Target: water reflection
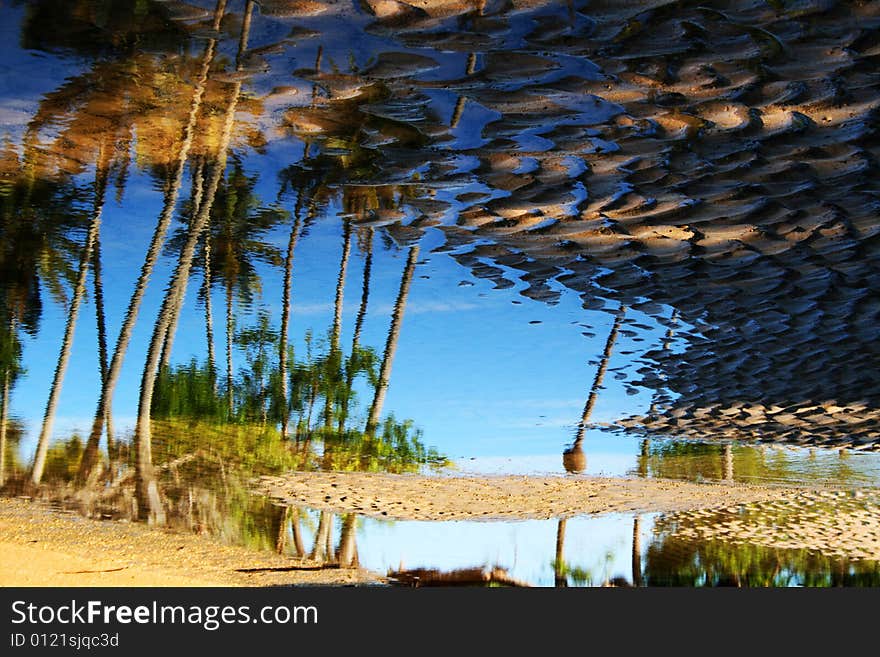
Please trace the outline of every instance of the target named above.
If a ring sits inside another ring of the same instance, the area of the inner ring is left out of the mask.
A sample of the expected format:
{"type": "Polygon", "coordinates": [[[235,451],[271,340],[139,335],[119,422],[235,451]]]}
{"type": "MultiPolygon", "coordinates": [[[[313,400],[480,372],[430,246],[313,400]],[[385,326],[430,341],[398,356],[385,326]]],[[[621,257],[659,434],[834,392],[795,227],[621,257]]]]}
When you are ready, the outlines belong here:
{"type": "Polygon", "coordinates": [[[793,514],[814,514],[819,524],[835,525],[835,511],[811,501],[787,508],[782,514],[767,504],[748,509],[751,532],[737,536],[716,529],[744,519],[740,511],[719,509],[710,514],[702,513],[631,515],[562,518],[554,521],[528,521],[516,523],[435,523],[415,522],[381,523],[365,519],[360,540],[361,563],[388,575],[405,586],[477,585],[569,586],[810,586],[875,586],[880,579],[880,562],[857,549],[841,551],[814,529],[807,529],[798,540],[792,540],[793,514]],[[696,536],[695,529],[716,530],[714,537],[696,536]],[[786,527],[777,526],[781,518],[789,516],[786,527]]]}
{"type": "Polygon", "coordinates": [[[644,477],[649,476],[676,479],[755,483],[782,483],[800,485],[844,485],[850,487],[876,486],[878,471],[874,459],[861,460],[861,454],[844,451],[823,451],[803,448],[697,443],[644,439],[641,443],[637,464],[628,473],[644,477]]]}
{"type": "MultiPolygon", "coordinates": [[[[554,455],[568,474],[593,473],[608,427],[621,433],[617,474],[726,481],[877,485],[879,462],[846,452],[768,451],[743,444],[754,441],[875,451],[879,448],[875,293],[877,220],[873,7],[841,2],[806,2],[789,11],[740,1],[702,7],[632,3],[394,3],[332,4],[273,1],[126,2],[39,0],[0,7],[7,32],[0,112],[4,136],[0,164],[0,487],[77,498],[89,512],[240,535],[312,559],[358,563],[357,518],[318,514],[314,546],[306,549],[299,524],[305,513],[265,508],[247,493],[249,477],[300,469],[412,472],[449,464],[452,457],[554,455]]],[[[565,520],[558,522],[555,582],[584,581],[564,560],[565,520]]],[[[657,564],[633,550],[631,584],[676,579],[648,574],[657,564]]],[[[684,561],[717,559],[698,546],[684,561]]]]}

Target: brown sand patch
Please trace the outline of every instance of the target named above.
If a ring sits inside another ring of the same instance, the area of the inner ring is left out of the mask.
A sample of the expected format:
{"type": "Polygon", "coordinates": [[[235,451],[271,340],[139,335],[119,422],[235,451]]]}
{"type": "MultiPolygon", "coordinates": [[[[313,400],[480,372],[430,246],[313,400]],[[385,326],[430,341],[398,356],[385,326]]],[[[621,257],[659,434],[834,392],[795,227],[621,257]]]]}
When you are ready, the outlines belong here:
{"type": "Polygon", "coordinates": [[[265,477],[257,484],[257,491],[286,504],[306,506],[338,513],[356,513],[368,516],[401,520],[508,520],[619,512],[666,512],[783,498],[795,494],[795,489],[727,484],[705,484],[674,480],[550,476],[462,476],[434,477],[372,473],[295,472],[279,477],[265,477]]]}
{"type": "Polygon", "coordinates": [[[148,526],[124,522],[91,520],[74,514],[63,514],[27,500],[0,498],[0,561],[0,586],[249,586],[374,584],[384,581],[380,576],[358,569],[322,569],[318,563],[220,543],[207,537],[152,529],[148,526]]]}

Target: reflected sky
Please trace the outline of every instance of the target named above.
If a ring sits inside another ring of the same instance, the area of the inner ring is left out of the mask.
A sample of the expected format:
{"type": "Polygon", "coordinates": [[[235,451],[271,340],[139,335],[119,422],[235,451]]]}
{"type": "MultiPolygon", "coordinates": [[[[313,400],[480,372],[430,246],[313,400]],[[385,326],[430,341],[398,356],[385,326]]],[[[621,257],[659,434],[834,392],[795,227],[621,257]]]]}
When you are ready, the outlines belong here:
{"type": "MultiPolygon", "coordinates": [[[[878,260],[876,8],[842,2],[806,2],[788,13],[758,2],[706,7],[570,2],[452,4],[251,2],[126,2],[34,0],[0,5],[0,159],[2,479],[40,483],[48,453],[50,476],[64,482],[102,476],[137,479],[137,503],[155,512],[173,462],[220,452],[246,475],[289,468],[418,470],[439,465],[476,473],[580,473],[757,483],[874,486],[880,481],[880,380],[876,339],[878,260]],[[226,437],[233,446],[203,445],[201,434],[226,437]]],[[[616,556],[622,519],[572,520],[573,544],[589,533],[616,556]]],[[[548,522],[511,527],[514,546],[553,537],[548,522]]],[[[597,563],[595,545],[584,567],[594,582],[615,577],[618,562],[597,563]]],[[[522,577],[549,581],[538,555],[529,553],[522,577]]],[[[370,553],[369,559],[385,568],[394,554],[370,553]]],[[[460,568],[465,562],[433,560],[437,568],[460,568]]],[[[466,526],[480,546],[484,530],[466,526]]]]}
{"type": "MultiPolygon", "coordinates": [[[[608,514],[603,516],[509,522],[391,522],[362,517],[358,522],[357,555],[360,563],[407,586],[450,585],[456,576],[469,575],[468,584],[478,585],[480,581],[468,572],[503,573],[499,583],[544,587],[563,586],[809,586],[876,585],[880,572],[877,561],[828,557],[814,550],[777,548],[758,539],[735,541],[730,538],[701,542],[685,536],[687,528],[694,520],[686,514],[608,514]]],[[[312,543],[318,514],[303,510],[305,545],[312,543]]]]}
{"type": "MultiPolygon", "coordinates": [[[[608,77],[596,61],[574,54],[561,34],[593,33],[604,18],[550,3],[510,15],[485,7],[489,36],[479,37],[480,17],[461,27],[460,44],[447,50],[429,45],[432,40],[457,42],[449,20],[425,15],[391,20],[341,6],[329,11],[287,7],[284,3],[229,3],[217,34],[209,29],[213,5],[202,3],[140,6],[133,22],[126,9],[102,17],[98,5],[75,8],[72,26],[40,25],[45,7],[4,6],[3,130],[13,149],[47,97],[92,68],[139,53],[160,60],[182,53],[194,59],[206,44],[214,44],[217,62],[236,63],[247,101],[238,110],[231,153],[251,183],[257,211],[293,213],[299,197],[289,185],[279,191],[279,181],[292,164],[314,161],[322,167],[355,155],[345,133],[380,153],[392,142],[387,179],[426,181],[422,192],[411,181],[412,204],[374,214],[384,247],[376,250],[364,343],[381,346],[405,253],[401,235],[418,239],[421,250],[387,402],[398,416],[414,419],[432,445],[475,468],[532,471],[552,470],[547,459],[571,439],[617,307],[628,306],[591,421],[596,426],[619,423],[633,431],[693,438],[716,437],[705,417],[742,418],[811,417],[797,399],[791,410],[746,399],[727,409],[720,398],[679,428],[676,418],[693,414],[693,394],[676,383],[694,354],[704,360],[707,344],[735,350],[729,327],[710,327],[705,316],[687,318],[649,285],[643,295],[623,280],[632,273],[597,260],[590,292],[582,291],[579,258],[562,265],[545,264],[526,248],[517,256],[504,236],[475,231],[464,241],[453,225],[467,226],[476,210],[506,213],[534,174],[544,181],[554,167],[565,172],[567,200],[550,209],[537,205],[527,231],[534,236],[561,225],[554,212],[568,218],[588,204],[596,164],[583,160],[583,153],[618,152],[620,143],[602,137],[599,128],[579,134],[573,127],[613,122],[626,104],[607,103],[601,96],[572,94],[574,80],[592,84],[608,77]],[[560,108],[551,125],[524,125],[540,95],[560,108]],[[425,166],[414,165],[400,146],[411,142],[408,125],[423,135],[425,166]],[[362,124],[347,128],[325,111],[339,106],[362,124]],[[246,52],[235,37],[245,12],[250,16],[246,52]],[[381,99],[362,101],[364,85],[388,87],[381,99]],[[537,52],[534,44],[558,38],[559,50],[537,52]],[[389,218],[416,230],[384,232],[389,218]],[[409,80],[421,89],[415,97],[405,93],[399,81],[409,80]],[[142,42],[132,49],[132,33],[140,29],[142,42]],[[98,25],[98,40],[82,38],[98,25]],[[516,53],[508,63],[500,53],[512,48],[516,53]],[[519,94],[502,101],[495,91],[519,94]],[[499,147],[505,139],[511,148],[507,157],[499,147]],[[345,33],[344,44],[327,39],[345,33]],[[486,172],[506,157],[512,162],[486,172]],[[580,148],[568,145],[581,134],[580,148]]],[[[117,332],[156,218],[162,211],[161,185],[141,154],[137,169],[103,205],[102,247],[106,324],[111,337],[117,332]]],[[[346,208],[332,194],[316,211],[296,253],[291,344],[302,353],[307,332],[320,336],[331,324],[346,208]]],[[[23,343],[29,374],[13,388],[10,408],[26,425],[22,454],[32,451],[54,365],[49,355],[62,340],[66,308],[45,303],[42,329],[23,343]]],[[[80,320],[69,361],[77,377],[60,398],[55,420],[60,433],[86,432],[101,384],[95,361],[96,326],[80,320]]],[[[112,409],[120,430],[131,430],[136,416],[140,366],[146,354],[151,325],[137,322],[112,409]]],[[[237,327],[245,325],[262,309],[278,317],[283,283],[276,266],[256,261],[257,295],[233,301],[237,327]]],[[[632,469],[636,442],[625,435],[617,440],[590,430],[591,473],[620,474],[632,469]]],[[[172,363],[206,357],[194,281],[179,321],[172,363]]],[[[349,343],[358,306],[357,290],[365,262],[362,244],[347,264],[341,340],[349,343]]],[[[146,318],[157,314],[162,296],[157,282],[169,279],[175,263],[167,249],[157,264],[141,312],[146,318]]],[[[289,229],[283,220],[260,236],[264,243],[282,253],[289,229]]],[[[358,194],[358,168],[331,183],[330,189],[358,194]]],[[[639,187],[623,181],[610,194],[615,203],[627,202],[639,187]]],[[[61,112],[41,138],[45,141],[72,120],[61,112]]],[[[755,321],[780,322],[778,307],[743,323],[746,332],[755,321]]],[[[85,295],[83,317],[94,313],[92,294],[85,295]]],[[[712,364],[699,366],[700,377],[714,377],[712,364]]],[[[787,428],[779,439],[804,441],[787,428]]],[[[229,83],[228,70],[208,76],[229,83]]],[[[224,301],[218,288],[212,303],[219,309],[224,301]]],[[[733,313],[740,290],[726,303],[733,313]]],[[[856,444],[870,447],[870,432],[856,444]]],[[[87,188],[87,172],[75,180],[87,188]]],[[[243,365],[239,350],[232,371],[243,365]]],[[[823,428],[839,420],[818,419],[823,428]]],[[[742,435],[755,438],[747,422],[742,435]]],[[[145,151],[136,139],[128,148],[145,151]]]]}

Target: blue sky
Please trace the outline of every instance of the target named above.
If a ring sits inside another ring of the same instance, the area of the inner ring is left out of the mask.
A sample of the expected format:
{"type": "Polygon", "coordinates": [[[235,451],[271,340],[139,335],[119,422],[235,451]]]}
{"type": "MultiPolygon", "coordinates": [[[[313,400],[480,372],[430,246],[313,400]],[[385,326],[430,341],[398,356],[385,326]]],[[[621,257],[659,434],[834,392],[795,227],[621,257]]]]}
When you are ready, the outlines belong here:
{"type": "MultiPolygon", "coordinates": [[[[424,431],[424,440],[469,469],[559,469],[559,455],[578,422],[612,318],[610,313],[584,310],[577,295],[564,290],[556,306],[533,301],[518,293],[526,286],[519,282],[511,289],[497,291],[489,281],[476,278],[447,255],[430,251],[444,242],[440,230],[427,230],[406,312],[384,412],[411,419],[424,431]]],[[[107,319],[111,350],[161,207],[161,193],[144,173],[133,170],[121,203],[109,195],[101,224],[107,319]]],[[[22,7],[5,7],[0,33],[5,37],[0,79],[0,129],[16,143],[41,97],[84,68],[81,61],[17,48],[22,7]]],[[[322,335],[332,323],[332,305],[341,245],[341,221],[331,209],[299,243],[296,254],[291,340],[299,348],[306,328],[322,335]]],[[[88,430],[99,390],[95,320],[90,278],[89,298],[81,308],[55,425],[56,438],[88,430]]],[[[38,432],[63,333],[67,313],[44,296],[44,314],[39,337],[26,340],[24,358],[28,373],[13,390],[12,413],[27,423],[29,434],[22,447],[28,455],[38,432]]],[[[114,405],[116,427],[121,430],[131,425],[136,412],[137,388],[154,319],[171,271],[171,261],[164,257],[153,274],[126,359],[114,405]]],[[[632,312],[630,319],[656,327],[634,338],[621,336],[593,420],[606,421],[647,408],[648,394],[629,396],[613,370],[631,363],[638,354],[622,355],[620,351],[642,351],[658,346],[662,332],[649,318],[632,312]]],[[[385,250],[376,236],[370,308],[361,342],[382,351],[406,252],[385,250]]],[[[245,155],[247,171],[261,175],[256,192],[267,204],[276,201],[279,170],[300,159],[302,143],[274,134],[264,155],[245,155]]],[[[179,362],[204,353],[203,313],[194,296],[200,280],[192,281],[175,343],[174,360],[179,362]]],[[[597,453],[590,466],[603,472],[624,469],[635,449],[634,440],[591,433],[587,446],[597,453]]],[[[363,259],[354,247],[348,270],[343,327],[343,344],[349,344],[359,301],[363,259]]],[[[262,267],[263,293],[258,303],[270,308],[277,323],[281,296],[281,272],[262,267]]],[[[251,41],[254,46],[279,38],[278,26],[262,20],[251,41]]],[[[224,346],[222,293],[213,296],[218,354],[224,346]]],[[[310,58],[316,45],[307,40],[289,52],[296,59],[310,58]]],[[[282,226],[269,237],[280,249],[286,247],[287,227],[282,226]]],[[[349,45],[362,55],[371,49],[367,35],[349,45]]],[[[244,364],[243,354],[236,353],[236,367],[244,364]]]]}

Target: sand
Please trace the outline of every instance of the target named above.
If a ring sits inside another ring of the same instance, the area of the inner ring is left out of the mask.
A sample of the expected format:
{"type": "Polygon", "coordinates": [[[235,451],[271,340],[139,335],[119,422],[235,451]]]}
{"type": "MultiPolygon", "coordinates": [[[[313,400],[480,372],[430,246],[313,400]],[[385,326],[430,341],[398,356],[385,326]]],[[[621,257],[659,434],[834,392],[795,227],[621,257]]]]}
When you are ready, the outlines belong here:
{"type": "MultiPolygon", "coordinates": [[[[264,478],[255,483],[255,490],[282,504],[395,520],[436,521],[512,521],[533,518],[557,518],[588,514],[660,512],[677,519],[678,533],[685,540],[722,540],[813,551],[859,559],[880,559],[880,525],[876,519],[880,492],[871,488],[858,491],[719,483],[696,483],[676,480],[566,476],[431,476],[370,473],[307,472],[264,478]]],[[[357,568],[328,567],[317,562],[224,544],[206,535],[183,534],[129,522],[90,519],[22,498],[0,499],[0,586],[232,586],[383,585],[390,582],[384,575],[357,568]]]]}
{"type": "Polygon", "coordinates": [[[223,544],[207,536],[177,533],[128,522],[92,520],[72,513],[62,513],[26,499],[0,499],[0,586],[98,586],[121,587],[176,586],[218,586],[227,587],[254,586],[379,584],[385,581],[382,576],[359,569],[324,568],[319,563],[223,544]],[[244,573],[238,569],[279,569],[244,573]]]}
{"type": "Polygon", "coordinates": [[[513,520],[567,517],[575,515],[620,512],[669,512],[782,498],[796,494],[796,489],[732,484],[695,483],[678,480],[567,476],[458,476],[434,477],[377,473],[295,472],[279,477],[265,477],[257,484],[256,490],[284,504],[306,506],[341,514],[348,513],[398,520],[513,520]]]}

